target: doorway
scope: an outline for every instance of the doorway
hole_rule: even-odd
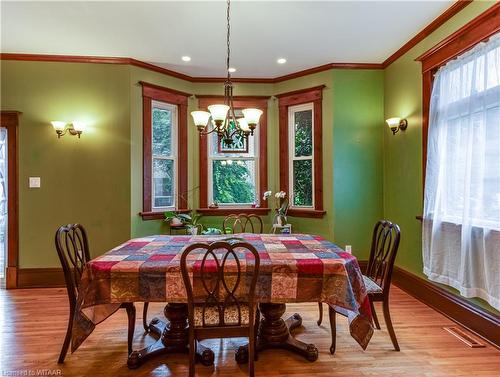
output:
[[[7,157],[8,159],[7,146],[8,142],[7,137],[7,128],[0,128],[0,287],[5,287],[6,266],[7,256],[8,223],[8,164]]]
[[[0,122],[0,288],[17,288],[18,251],[18,144],[18,126],[20,113],[15,111],[1,111]]]

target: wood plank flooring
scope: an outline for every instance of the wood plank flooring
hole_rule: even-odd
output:
[[[341,376],[345,377],[362,376],[424,376],[428,377],[447,376],[500,376],[500,351],[488,344],[485,348],[470,348],[441,328],[454,324],[450,320],[394,287],[391,293],[393,322],[402,352],[394,351],[382,319],[382,331],[377,329],[366,351],[362,350],[350,336],[346,319],[337,317],[337,350],[335,356],[329,355],[330,335],[326,309],[324,324],[320,327],[316,326],[317,308],[316,303],[288,305],[288,313],[299,312],[304,317],[303,328],[296,331],[297,337],[304,341],[316,344],[320,352],[319,359],[312,364],[299,356],[286,351],[270,350],[262,352],[256,366],[256,376],[264,377],[283,376]],[[137,370],[128,370],[126,366],[126,311],[120,311],[98,326],[94,332],[76,353],[67,357],[65,364],[61,366],[56,363],[66,328],[68,309],[65,289],[26,289],[22,290],[0,291],[0,376],[58,375],[99,377],[104,376],[187,376],[187,355],[171,355],[150,361]],[[238,366],[234,360],[234,352],[243,339],[206,341],[215,352],[215,367],[208,368],[197,364],[197,376],[247,376],[247,368]],[[142,304],[137,304],[138,314],[134,347],[138,349],[151,342],[152,338],[143,335],[141,322]],[[163,304],[155,303],[150,305],[149,317],[162,316]],[[377,311],[381,320],[381,308],[376,304]]]

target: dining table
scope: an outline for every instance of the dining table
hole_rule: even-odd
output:
[[[293,337],[292,330],[302,325],[302,317],[297,313],[286,319],[282,319],[288,303],[323,302],[349,314],[350,335],[365,349],[373,333],[373,327],[369,301],[359,264],[355,257],[321,236],[305,234],[256,234],[244,233],[233,235],[253,245],[260,254],[260,267],[255,294],[262,316],[259,325],[256,347],[258,352],[271,348],[283,348],[297,353],[314,362],[318,357],[318,350],[314,344],[305,343]],[[93,331],[96,326],[118,310],[123,302],[165,302],[164,318],[153,318],[149,324],[149,333],[155,336],[155,341],[149,346],[128,355],[127,364],[130,369],[137,368],[150,358],[162,354],[188,352],[188,324],[187,295],[181,274],[180,263],[182,251],[186,246],[199,242],[207,243],[228,238],[228,235],[154,235],[132,239],[89,261],[84,268],[78,290],[78,299],[73,322],[71,352],[75,351]],[[214,361],[213,351],[199,343],[196,351],[198,361],[205,365],[211,365]],[[240,347],[236,353],[236,362],[243,363],[249,359],[246,345]]]

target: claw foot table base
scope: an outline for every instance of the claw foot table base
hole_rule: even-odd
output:
[[[132,352],[128,358],[127,364],[130,369],[136,369],[148,360],[158,355],[174,353],[188,353],[188,339],[187,304],[170,303],[165,306],[164,313],[168,323],[154,317],[149,326],[149,332],[159,337],[156,342],[141,350]],[[286,309],[286,304],[261,303],[259,306],[263,319],[260,321],[256,346],[258,352],[268,349],[275,348],[286,349],[301,355],[311,362],[318,359],[318,349],[312,344],[307,344],[294,338],[289,332],[302,325],[302,317],[296,313],[285,321],[281,318]],[[197,342],[197,360],[207,367],[214,364],[214,354],[212,350]],[[241,364],[248,362],[248,345],[239,347],[235,356],[236,361]]]
[[[157,341],[149,346],[141,350],[132,352],[128,357],[127,364],[130,369],[135,369],[139,367],[148,360],[158,355],[174,353],[188,353],[188,339],[187,304],[180,304],[170,303],[165,306],[164,314],[168,321],[168,323],[154,317],[149,326],[149,332],[159,337]],[[211,366],[214,362],[214,354],[212,350],[197,342],[197,360],[206,366]]]
[[[257,353],[264,350],[274,348],[278,348],[285,349],[300,354],[309,361],[314,362],[318,357],[318,351],[314,344],[308,344],[298,340],[293,337],[290,331],[302,325],[302,319],[300,315],[296,313],[284,321],[281,317],[286,309],[286,304],[261,303],[259,306],[263,318],[259,325],[258,336],[256,346]],[[246,363],[248,360],[248,345],[239,348],[236,354],[236,361],[239,363]]]

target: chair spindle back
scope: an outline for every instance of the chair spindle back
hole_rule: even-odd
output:
[[[398,225],[386,220],[381,220],[376,223],[374,228],[371,247],[370,256],[367,268],[366,275],[378,284],[382,288],[384,293],[388,292],[390,286],[393,268],[400,241],[400,229]]]
[[[71,304],[76,303],[78,285],[82,275],[85,265],[90,259],[89,246],[86,232],[83,226],[79,224],[68,224],[59,228],[55,235],[55,243],[57,251],[63,270],[70,303]]]
[[[260,265],[260,258],[256,249],[249,243],[236,239],[228,239],[209,243],[196,243],[184,248],[181,258],[181,271],[188,298],[188,310],[191,324],[194,317],[194,303],[202,306],[202,327],[238,326],[242,326],[242,305],[247,303],[252,315],[253,310],[255,291]],[[218,312],[218,324],[206,324],[205,311],[210,307],[216,307]],[[231,323],[225,323],[225,311],[231,305],[237,307],[238,315],[237,322]],[[251,259],[247,258],[247,254],[252,254],[254,261],[252,269]],[[202,284],[195,287],[195,280]],[[203,252],[201,260],[199,251]]]
[[[262,219],[258,216],[254,214],[233,214],[226,216],[223,222],[223,230],[224,234],[249,233],[255,233],[259,234],[263,232],[263,223]]]

